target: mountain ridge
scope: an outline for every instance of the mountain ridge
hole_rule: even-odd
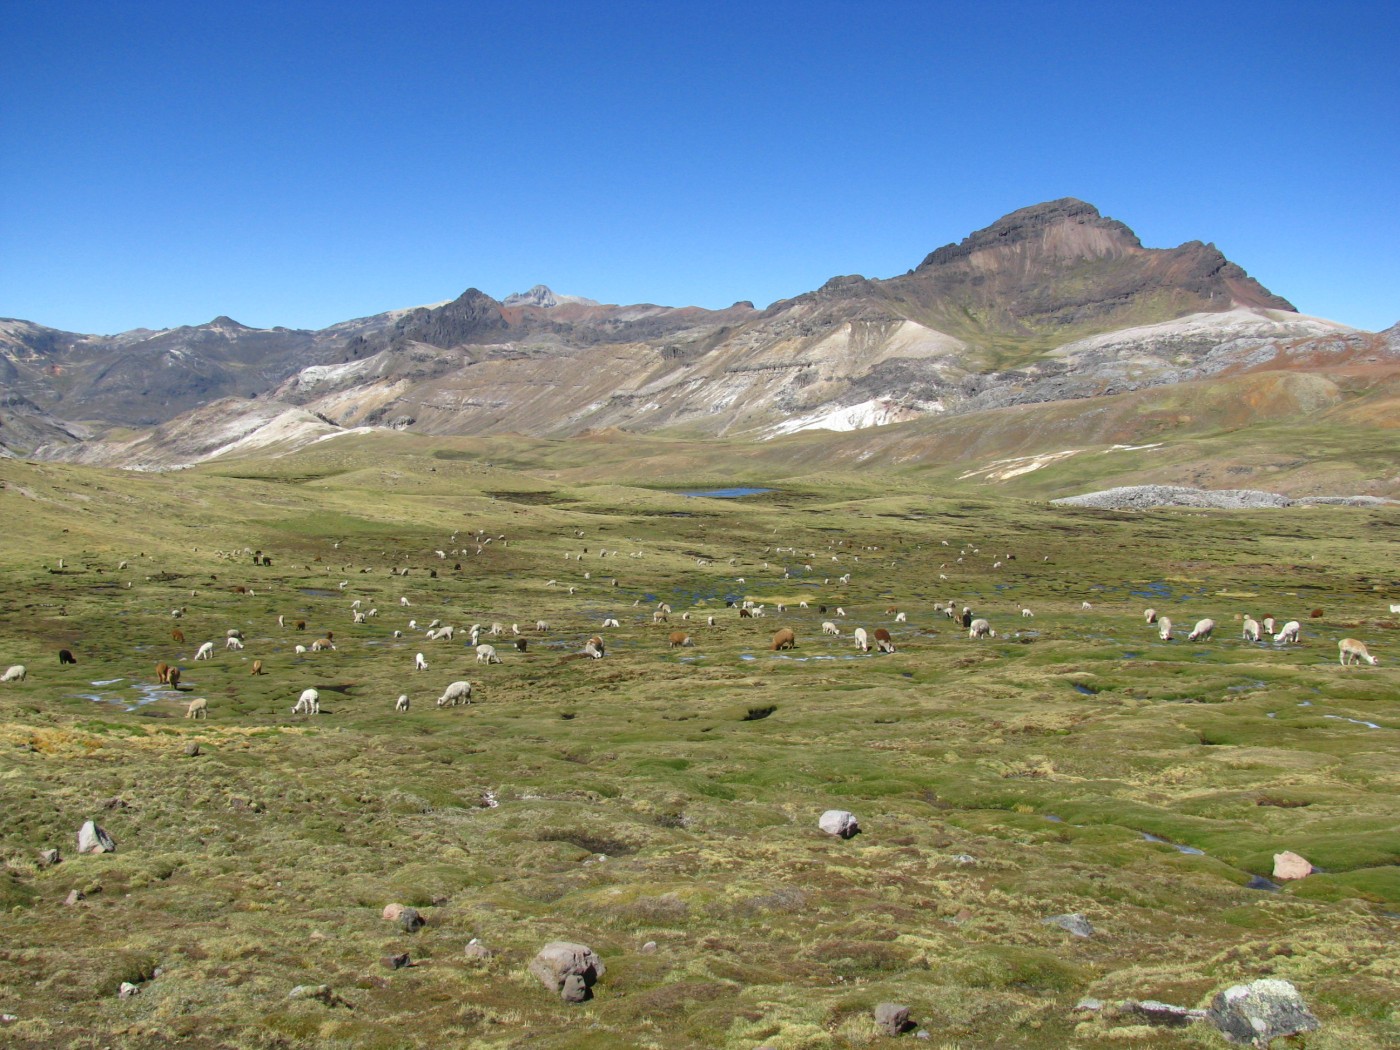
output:
[[[744,301],[724,309],[610,304],[555,293],[544,283],[497,300],[472,286],[451,301],[352,319],[320,330],[251,329],[223,314],[204,325],[99,337],[60,332],[29,322],[0,319],[0,376],[16,396],[0,407],[0,445],[40,457],[75,458],[112,428],[160,428],[211,403],[266,421],[299,409],[341,427],[388,426],[430,434],[518,432],[559,437],[611,428],[774,437],[800,429],[862,427],[1025,404],[1092,398],[1133,389],[1193,381],[1278,360],[1293,369],[1305,358],[1322,368],[1351,354],[1348,327],[1302,314],[1205,241],[1167,249],[1144,248],[1130,227],[1074,197],[1016,210],[964,238],[936,249],[906,273],[883,279],[848,274],[761,310]],[[1342,342],[1302,354],[1289,348],[1310,339]],[[1381,338],[1374,351],[1387,359],[1394,343]],[[120,450],[102,449],[102,461],[120,462]],[[44,425],[19,426],[20,419],[43,415]]]

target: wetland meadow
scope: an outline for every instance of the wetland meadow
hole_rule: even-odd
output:
[[[1400,512],[1395,507],[1125,512],[1077,509],[904,473],[748,475],[725,468],[609,481],[563,453],[515,463],[465,439],[450,449],[397,445],[148,474],[0,460],[0,665],[25,664],[25,681],[0,684],[0,1045],[19,1048],[443,1048],[818,1050],[886,1045],[871,1012],[881,1002],[908,1006],[916,1045],[944,1048],[1228,1047],[1208,1023],[1167,1026],[1124,1004],[1149,1000],[1200,1008],[1220,989],[1268,976],[1292,982],[1321,1027],[1275,1044],[1322,1050],[1400,1045],[1400,614]],[[562,1002],[528,968],[550,941],[585,943],[607,966],[586,1003]],[[1299,645],[1244,641],[1243,615],[1301,621]],[[467,632],[498,623],[500,664],[478,664]],[[112,835],[116,852],[79,855],[75,834],[90,819]],[[853,812],[861,833],[841,840],[817,827],[829,809]],[[987,618],[997,636],[976,640],[936,604]],[[1362,639],[1380,665],[1340,666],[1337,642]],[[1304,879],[1274,879],[1274,856],[1289,851],[1314,866]],[[894,653],[860,652],[853,628],[889,630]],[[471,704],[438,709],[433,701],[455,680],[472,682]],[[383,918],[390,903],[418,909],[421,929]],[[1178,625],[1171,642],[1143,619],[1149,606]],[[319,715],[291,714],[305,688],[320,692]],[[178,691],[156,683],[158,662],[182,669]],[[1218,622],[1210,641],[1184,640],[1203,617]],[[729,499],[679,494],[735,488],[764,490]],[[594,633],[607,642],[603,660],[578,655]],[[452,641],[425,638],[432,620],[456,627]],[[771,637],[791,628],[797,648],[775,653]],[[207,699],[207,720],[183,717],[192,699]],[[1064,916],[1083,917],[1089,937],[1065,929]],[[295,652],[332,633],[334,650]]]

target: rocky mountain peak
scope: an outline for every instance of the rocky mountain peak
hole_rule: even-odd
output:
[[[1104,217],[1095,206],[1075,198],[1062,198],[1013,211],[985,228],[971,234],[958,243],[946,245],[929,254],[917,269],[950,265],[970,257],[979,252],[1025,245],[1035,245],[1055,256],[1095,257],[1142,249],[1141,243],[1131,229],[1119,221]]]
[[[574,304],[597,305],[596,301],[576,296],[562,296],[555,293],[545,284],[537,284],[525,292],[511,294],[502,301],[502,305],[507,307],[522,306],[530,306],[544,308],[550,308],[565,304]]]
[[[541,284],[537,284],[525,292],[515,293],[508,296],[502,301],[504,306],[520,306],[553,307],[559,305],[559,300],[548,286]]]

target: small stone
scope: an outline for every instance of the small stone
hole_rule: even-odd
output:
[[[472,938],[464,948],[464,953],[467,958],[482,961],[486,961],[492,958],[493,954],[491,950],[481,943],[477,938]]]
[[[1088,938],[1093,935],[1094,929],[1087,919],[1080,913],[1074,913],[1049,917],[1043,920],[1044,923],[1058,926],[1077,937]]]
[[[320,985],[300,985],[293,988],[289,994],[288,998],[299,999],[306,998],[320,1001],[329,1005],[334,999],[330,986],[322,984]]]
[[[79,890],[72,889],[65,900],[65,905],[72,906],[85,899],[85,894]]]
[[[1266,1048],[1273,1039],[1319,1028],[1320,1022],[1308,1009],[1298,992],[1290,982],[1278,979],[1260,979],[1245,985],[1237,985],[1216,994],[1206,1012],[1207,1018],[1232,1042]]]
[[[976,862],[974,857],[965,853],[952,856],[951,859],[955,862],[963,865],[972,864]]]
[[[657,941],[648,941],[641,946],[640,951],[647,954],[655,953],[658,949]]]
[[[931,1040],[931,1034],[926,1030],[920,1029],[915,1034],[915,1039],[926,1040]]]
[[[902,1034],[909,1025],[909,1007],[886,1002],[878,1004],[874,1009],[874,1018],[876,1023],[886,1035],[895,1036]]]
[[[198,756],[201,752],[200,745],[196,742],[191,741],[185,745],[184,752],[186,755],[191,757]]]
[[[136,985],[129,982],[122,982],[119,988],[118,994],[120,999],[126,1000],[140,993],[140,988]]]
[[[1283,880],[1293,880],[1305,878],[1313,872],[1313,866],[1304,858],[1290,850],[1274,855],[1274,863],[1273,878]]]
[[[1102,1010],[1104,1005],[1102,1001],[1096,998],[1085,997],[1079,1000],[1074,1007],[1075,1010],[1080,1010],[1094,1012]]]
[[[107,832],[90,820],[84,823],[78,833],[78,853],[97,853],[112,852],[116,850],[115,842]]]
[[[583,1002],[590,998],[591,994],[583,976],[576,974],[570,974],[565,977],[560,993],[561,998],[565,1001],[575,1003]]]
[[[62,859],[59,849],[45,849],[40,852],[39,857],[39,862],[40,866],[45,868],[57,865]]]
[[[405,910],[406,906],[396,903],[392,903],[385,906],[382,912],[382,918],[387,921],[397,921]]]
[[[844,839],[849,839],[861,831],[856,817],[848,811],[832,809],[824,812],[819,819],[819,827],[827,834]]]
[[[397,955],[385,957],[383,961],[386,967],[390,969],[395,970],[407,967],[411,965],[411,960],[410,953],[406,952]]]
[[[397,920],[401,928],[406,932],[411,933],[415,932],[426,924],[426,921],[416,909],[411,907],[404,907]]]
[[[1183,1027],[1190,1023],[1204,1018],[1206,1012],[1153,1000],[1126,1000],[1119,1006],[1122,1013],[1133,1013],[1152,1024],[1168,1027]]]

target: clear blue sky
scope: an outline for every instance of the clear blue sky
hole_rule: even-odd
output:
[[[82,333],[202,323],[224,313],[252,326],[320,327],[356,316],[453,297],[473,285],[498,298],[536,283],[610,302],[720,307],[747,298],[762,306],[848,273],[888,278],[1015,208],[1064,196],[1078,196],[1132,227],[1149,248],[1205,239],[1301,310],[1372,330],[1400,321],[1400,11],[1397,3],[873,2],[623,3],[227,3],[4,0],[0,28],[5,59],[0,90],[0,313]]]

